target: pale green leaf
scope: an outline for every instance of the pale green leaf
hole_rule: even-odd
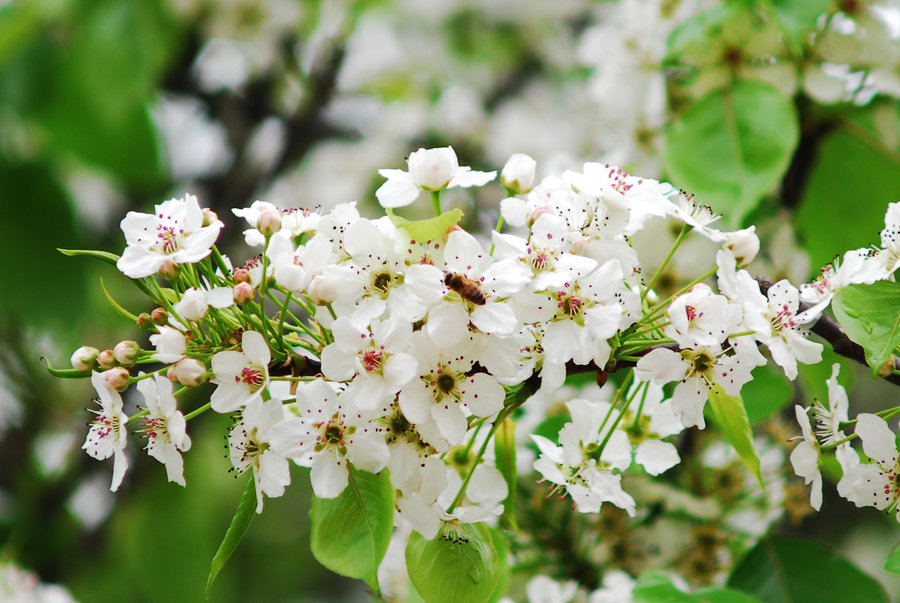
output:
[[[210,590],[215,579],[242,539],[255,513],[257,501],[254,478],[252,474],[240,499],[237,509],[230,525],[212,561],[206,587],[206,597],[209,598]]]
[[[888,281],[879,281],[869,285],[850,285],[839,290],[832,301],[832,308],[839,323],[850,339],[862,346],[873,377],[877,376],[878,371],[891,357],[895,348],[900,342],[900,283]]]
[[[760,471],[760,460],[753,446],[752,440],[753,436],[746,410],[740,397],[729,396],[717,385],[709,394],[709,403],[717,424],[733,447],[747,468],[759,483],[763,487]]]

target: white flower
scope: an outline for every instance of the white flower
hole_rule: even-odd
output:
[[[281,401],[274,398],[264,403],[260,397],[248,402],[241,412],[241,419],[233,428],[228,439],[229,455],[233,466],[240,474],[252,467],[257,497],[256,513],[261,513],[263,509],[263,494],[272,497],[278,497],[282,495],[286,486],[290,484],[290,474],[287,459],[276,451],[270,444],[273,428],[284,419],[283,405]]]
[[[155,214],[129,212],[120,224],[128,245],[117,263],[117,268],[131,278],[143,278],[157,273],[166,261],[177,263],[195,263],[208,256],[223,224],[219,219],[207,226],[203,226],[204,215],[195,196],[187,195],[181,199],[171,199],[155,206]]]
[[[217,287],[209,290],[196,288],[190,288],[185,291],[181,298],[173,307],[180,317],[189,321],[199,321],[205,316],[210,305],[221,310],[234,304],[232,287]]]
[[[900,267],[900,202],[895,202],[890,204],[885,216],[885,227],[880,234],[882,250],[875,255],[883,271],[881,278],[886,278]]]
[[[796,474],[804,479],[807,485],[811,484],[810,504],[816,511],[820,510],[823,496],[822,491],[822,478],[820,468],[819,444],[813,434],[809,418],[806,411],[800,405],[795,405],[795,413],[802,432],[802,440],[791,453],[790,460]]]
[[[128,466],[128,461],[124,450],[127,443],[127,426],[128,418],[123,411],[123,402],[118,392],[110,386],[100,373],[93,371],[91,377],[91,381],[99,396],[100,411],[93,411],[97,416],[92,422],[90,428],[82,448],[92,457],[99,460],[103,460],[113,456],[114,460],[113,475],[110,490],[115,492],[120,486]]]
[[[154,360],[165,363],[174,363],[185,357],[186,345],[186,340],[184,334],[178,329],[168,326],[157,326],[158,333],[149,337],[151,344],[156,348],[156,352],[150,357]]]
[[[230,413],[254,400],[261,399],[262,393],[269,383],[268,365],[271,358],[271,353],[266,342],[261,334],[255,331],[245,331],[242,336],[242,352],[232,351],[219,352],[212,357],[211,362],[214,377],[212,381],[219,385],[211,397],[212,409],[220,413]]]
[[[542,575],[538,575],[531,579],[526,586],[526,594],[529,603],[566,603],[572,599],[576,593],[578,584],[573,581],[567,581],[561,584],[549,577]]]
[[[837,261],[822,268],[821,273],[812,283],[800,285],[800,300],[813,306],[806,312],[813,316],[818,317],[830,303],[837,291],[851,284],[870,284],[883,277],[883,270],[878,260],[871,258],[868,249],[862,248],[845,252],[841,261]]]
[[[884,420],[874,414],[862,413],[857,416],[856,434],[861,438],[864,451],[871,461],[867,463],[843,463],[844,474],[838,485],[838,492],[858,507],[873,506],[878,509],[896,512],[900,498],[900,471],[896,441],[896,435]],[[900,522],[900,513],[896,517]]]
[[[233,208],[232,211],[235,216],[244,218],[251,228],[244,231],[244,235],[246,244],[252,247],[259,247],[265,245],[265,237],[258,228],[261,215],[267,212],[273,212],[281,216],[281,210],[271,203],[257,200],[251,204],[250,208]]]
[[[515,153],[508,159],[501,172],[500,179],[502,186],[516,194],[523,194],[528,192],[532,189],[535,177],[536,165],[536,161],[528,155],[520,153]]]
[[[497,172],[486,172],[474,171],[466,166],[459,166],[455,151],[449,147],[426,149],[421,148],[409,155],[408,162],[409,172],[393,169],[380,169],[379,174],[388,179],[376,192],[377,199],[383,207],[390,208],[406,206],[416,200],[422,190],[429,191],[438,191],[446,188],[461,187],[482,186],[495,178]]]
[[[149,455],[164,464],[166,468],[168,480],[184,486],[185,482],[183,475],[183,461],[181,453],[190,449],[191,443],[190,437],[186,433],[186,422],[182,413],[176,409],[176,401],[172,394],[173,387],[171,381],[159,375],[154,376],[137,382],[137,389],[143,395],[148,413],[141,420],[143,431],[148,440],[147,449]]]
[[[708,286],[702,283],[695,286],[688,292],[674,299],[667,312],[671,323],[665,327],[665,334],[676,341],[681,347],[690,347],[698,345],[713,346],[723,343],[739,324],[742,314],[740,306],[729,302],[725,296],[714,294]]]

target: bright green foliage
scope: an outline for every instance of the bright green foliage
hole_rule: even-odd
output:
[[[757,206],[763,195],[771,192],[786,171],[799,138],[798,118],[792,101],[772,86],[756,82],[740,82],[728,89],[713,91],[692,105],[674,119],[669,129],[664,161],[672,183],[695,195],[698,201],[724,213],[733,227]]]
[[[455,208],[433,218],[414,221],[403,218],[394,214],[390,210],[388,213],[393,223],[400,229],[406,232],[414,241],[421,242],[436,240],[445,241],[449,231],[458,224],[463,215],[461,209]]]
[[[455,522],[443,525],[437,537],[429,541],[416,532],[411,534],[406,550],[406,562],[410,578],[417,591],[427,603],[481,603],[491,600],[500,577],[500,558],[494,545],[491,533],[484,524],[460,524]]]
[[[515,527],[515,500],[517,473],[516,456],[515,422],[507,416],[494,433],[495,461],[497,468],[503,475],[509,490],[508,496],[504,502],[504,517]]]
[[[255,513],[256,505],[256,497],[255,482],[251,474],[246,488],[240,499],[236,512],[221,544],[212,561],[206,587],[206,595],[208,599],[211,587],[216,577],[237,547],[246,532]]]
[[[377,570],[387,550],[393,528],[394,492],[389,473],[385,470],[376,475],[350,467],[350,477],[348,487],[335,499],[320,499],[314,496],[310,510],[311,530],[310,544],[313,554],[322,565],[341,575],[365,580],[375,592],[379,592],[377,581]]]
[[[775,537],[761,542],[748,553],[735,569],[728,582],[729,586],[755,595],[768,603],[805,603],[813,600],[819,603],[843,603],[849,601],[864,601],[868,603],[888,602],[888,598],[880,584],[849,561],[822,545],[812,541],[781,537]]]
[[[886,559],[884,565],[885,571],[900,575],[900,544],[896,545]]]
[[[870,366],[873,377],[877,375],[878,370],[889,360],[895,348],[900,342],[900,282],[880,281],[869,285],[850,285],[837,292],[832,305],[835,315],[848,336],[864,348],[867,362]]]
[[[782,371],[770,364],[755,368],[753,372],[753,379],[742,387],[741,394],[749,421],[754,425],[770,418],[776,414],[792,400],[793,392],[790,383]]]
[[[709,401],[716,422],[747,468],[762,486],[762,479],[760,473],[760,461],[752,442],[753,434],[744,404],[740,397],[729,396],[717,385],[715,390],[710,390]]]
[[[640,577],[632,593],[634,603],[755,603],[761,601],[755,597],[734,589],[724,588],[716,588],[700,591],[696,593],[687,593],[678,589],[667,576],[656,572],[650,572]]]

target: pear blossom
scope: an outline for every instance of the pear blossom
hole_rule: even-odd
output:
[[[850,284],[871,284],[883,276],[882,269],[878,261],[870,256],[868,249],[862,248],[845,252],[841,260],[836,260],[823,268],[820,275],[811,283],[799,285],[800,300],[812,306],[807,312],[811,315],[817,317],[828,307],[836,292]]]
[[[154,215],[130,211],[120,223],[128,245],[117,262],[117,268],[127,276],[134,279],[150,276],[158,272],[167,261],[177,264],[197,262],[208,256],[223,224],[219,219],[204,227],[204,214],[196,198],[191,194],[179,199],[171,199],[156,206]]]
[[[189,321],[199,321],[205,316],[210,306],[219,309],[226,308],[234,303],[233,292],[230,287],[215,287],[211,289],[192,288],[186,290],[179,301],[175,303],[173,307],[180,317]]]
[[[529,192],[533,187],[535,176],[536,162],[531,156],[521,153],[515,153],[508,159],[501,172],[500,178],[501,184],[513,194],[523,194]]]
[[[560,583],[547,576],[539,575],[531,579],[526,586],[526,595],[529,603],[566,603],[574,597],[577,591],[578,584],[572,580]]]
[[[790,456],[790,460],[796,474],[804,479],[807,485],[811,485],[810,504],[816,511],[820,510],[823,496],[822,491],[822,477],[820,467],[819,443],[813,433],[809,418],[805,410],[800,405],[795,405],[795,413],[802,432],[802,441],[795,447]]]
[[[407,160],[409,172],[393,169],[380,169],[379,174],[388,179],[376,192],[376,196],[382,207],[389,208],[402,207],[408,205],[417,199],[421,191],[438,191],[446,188],[461,187],[482,186],[496,178],[496,172],[483,172],[471,170],[468,166],[459,166],[456,154],[451,146],[441,148],[425,149],[421,148],[411,154]]]
[[[371,473],[377,473],[386,466],[390,455],[382,425],[378,422],[376,413],[357,410],[343,398],[336,387],[322,379],[298,384],[296,409],[299,415],[289,414],[272,432],[271,445],[275,450],[302,466],[311,467],[310,478],[315,495],[320,498],[335,498],[341,494],[349,482],[349,464]]]
[[[149,337],[150,342],[156,348],[156,352],[150,357],[154,360],[165,363],[175,363],[185,357],[187,344],[184,333],[178,329],[170,326],[161,325],[157,327],[157,333]]]
[[[742,317],[741,306],[730,303],[725,296],[716,294],[705,284],[701,283],[674,300],[667,311],[671,323],[665,327],[664,333],[683,347],[690,347],[696,345],[712,346],[723,343],[737,327]]]
[[[256,513],[262,513],[265,495],[271,497],[281,497],[286,486],[290,484],[290,474],[287,459],[277,451],[270,443],[274,427],[284,420],[283,404],[277,397],[264,402],[261,398],[255,398],[246,404],[241,412],[240,420],[233,428],[228,437],[229,456],[233,467],[240,474],[252,468],[257,498]]]
[[[233,412],[255,400],[262,400],[262,391],[268,386],[269,380],[268,365],[271,359],[271,353],[265,340],[261,334],[255,331],[245,331],[242,336],[242,351],[222,351],[212,356],[211,363],[214,377],[212,381],[218,385],[211,398],[212,409],[220,413]]]
[[[177,410],[175,398],[172,394],[173,388],[171,381],[157,374],[152,377],[137,382],[137,389],[143,395],[148,414],[141,418],[141,426],[148,441],[147,446],[148,454],[165,465],[169,481],[184,485],[182,452],[190,450],[191,440],[186,431],[186,422],[182,413]]]
[[[96,416],[91,425],[82,448],[92,457],[99,460],[104,460],[113,455],[114,459],[113,474],[110,491],[116,492],[123,479],[128,466],[128,461],[125,452],[127,441],[127,428],[128,417],[123,411],[123,402],[120,395],[103,377],[101,373],[94,371],[91,376],[91,381],[100,398],[96,401],[101,405],[101,411],[92,411]]]
[[[893,513],[897,511],[900,500],[900,467],[898,467],[898,453],[895,432],[890,428],[885,420],[873,414],[861,413],[857,416],[856,433],[862,441],[863,450],[871,461],[864,463],[850,463],[844,466],[844,474],[838,485],[839,493],[859,507],[870,506]],[[900,523],[900,513],[896,518]]]
[[[900,202],[894,202],[889,205],[885,215],[885,228],[880,232],[881,246],[881,250],[874,255],[882,271],[881,278],[886,278],[895,272],[900,266]]]

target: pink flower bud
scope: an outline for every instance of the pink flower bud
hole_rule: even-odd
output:
[[[168,313],[164,308],[159,307],[154,309],[151,313],[151,319],[154,324],[160,326],[168,324]]]
[[[127,369],[120,367],[114,367],[101,373],[103,378],[111,387],[120,392],[124,391],[128,386],[130,382],[130,375]]]
[[[206,366],[198,360],[193,358],[184,358],[172,366],[168,371],[167,376],[181,384],[188,387],[194,387],[206,381],[207,371]]]
[[[107,349],[100,352],[97,358],[97,362],[98,366],[101,370],[105,370],[110,369],[118,365],[113,351],[113,350]]]
[[[739,268],[748,265],[756,256],[760,248],[760,243],[755,231],[755,225],[748,228],[732,232],[727,237],[723,246],[734,253]]]
[[[233,294],[235,303],[238,304],[243,304],[249,302],[254,298],[255,294],[254,288],[248,283],[242,282],[235,285]]]
[[[528,155],[520,153],[516,153],[511,156],[502,170],[500,178],[502,186],[514,194],[523,194],[529,192],[533,187],[536,169],[536,161]]]
[[[75,351],[72,355],[70,361],[74,369],[80,371],[86,371],[91,370],[97,366],[97,360],[100,352],[96,348],[88,346],[82,346]]]
[[[337,298],[337,291],[334,283],[321,275],[317,275],[312,280],[307,288],[307,292],[310,299],[315,305],[323,306],[331,303]]]
[[[249,270],[245,268],[239,268],[233,271],[233,278],[235,283],[251,283],[251,275]]]
[[[136,341],[130,340],[123,340],[116,344],[113,350],[116,361],[123,366],[132,366],[136,361],[141,348]]]
[[[259,214],[257,225],[257,230],[265,236],[267,237],[272,235],[281,229],[282,222],[280,212],[272,210],[266,210]]]
[[[529,227],[533,226],[540,216],[548,213],[552,213],[550,209],[544,206],[538,206],[527,215],[526,222]]]
[[[146,312],[142,312],[137,318],[137,324],[140,328],[155,331],[155,326],[153,322],[152,316]]]
[[[173,281],[177,279],[178,273],[177,264],[171,260],[167,259],[163,263],[158,272],[161,276],[169,281]]]
[[[202,208],[203,217],[203,221],[202,226],[205,227],[210,226],[218,221],[218,217],[216,213],[212,210],[208,208]]]

